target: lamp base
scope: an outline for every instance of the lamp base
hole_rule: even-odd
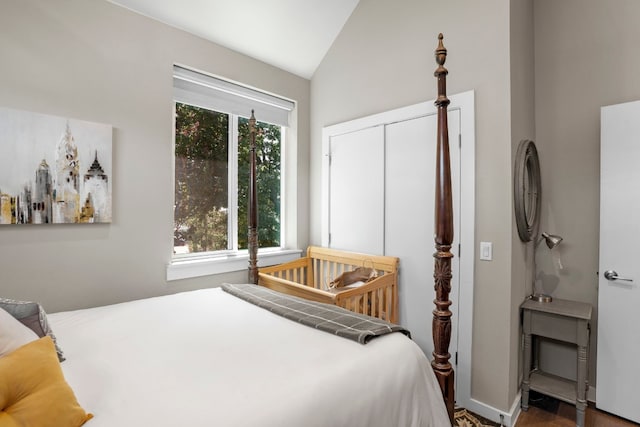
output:
[[[546,303],[552,302],[552,298],[550,295],[540,294],[533,294],[529,297],[533,300],[537,302]]]

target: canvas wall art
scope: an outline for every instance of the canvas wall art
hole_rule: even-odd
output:
[[[98,223],[110,223],[112,216],[112,129],[110,125],[5,108],[0,107],[0,224]]]

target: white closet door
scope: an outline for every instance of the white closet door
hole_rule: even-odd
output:
[[[408,327],[413,338],[429,356],[433,350],[431,326],[433,317],[431,303],[435,297],[433,273],[434,228],[435,181],[437,114],[425,116],[387,125],[385,151],[386,162],[385,203],[385,254],[401,258],[399,279],[400,323]],[[460,110],[449,112],[450,149],[454,200],[454,240],[451,251],[455,254],[452,263],[452,290],[450,298],[453,302],[451,309],[453,313],[450,352],[453,356],[457,350],[457,312],[459,273],[458,248],[459,236],[459,200],[460,152],[458,142],[460,130]]]
[[[330,144],[329,193],[329,246],[333,248],[378,255],[383,255],[384,248],[384,126],[378,126],[331,137]]]
[[[323,128],[323,141],[322,196],[321,225],[322,245],[352,249],[367,253],[380,253],[400,257],[399,284],[399,322],[410,330],[414,339],[430,359],[433,348],[431,335],[434,292],[433,266],[434,240],[434,197],[436,138],[436,110],[434,102],[430,101],[377,114]],[[454,364],[457,354],[456,377],[457,400],[462,406],[481,411],[486,409],[471,399],[471,363],[473,304],[474,240],[474,186],[475,168],[474,93],[451,95],[448,119],[453,191],[454,231],[451,292],[452,330],[450,350]],[[371,189],[369,196],[378,208],[359,209],[365,214],[355,221],[367,221],[356,235],[353,223],[336,227],[336,221],[344,222],[343,214],[350,214],[337,206],[332,192],[348,196],[355,190]],[[373,176],[363,174],[373,181],[361,181],[358,185],[336,182],[336,162],[342,162],[341,173],[346,174],[350,168],[362,169],[363,164],[371,164],[381,174]],[[344,138],[353,138],[357,146],[350,150],[352,158],[347,160],[334,156],[334,166],[329,165],[329,152],[348,141]],[[381,159],[377,150],[382,141],[384,150]],[[458,244],[461,240],[464,258],[460,258]],[[329,244],[329,230],[334,232]],[[460,150],[460,139],[465,150]]]

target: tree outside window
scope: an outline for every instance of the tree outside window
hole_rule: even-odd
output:
[[[249,144],[248,119],[176,102],[175,133],[175,196],[174,219],[174,254],[183,254],[247,249],[247,220],[249,169]],[[281,232],[281,144],[282,130],[280,126],[257,121],[256,149],[257,159],[257,181],[259,212],[258,234],[260,247],[279,247]],[[237,164],[231,164],[230,159],[234,158],[232,151],[237,144],[230,144],[230,135],[238,135],[237,154]],[[233,205],[235,198],[229,197],[232,188],[237,188],[237,206]],[[231,129],[236,123],[238,129]]]

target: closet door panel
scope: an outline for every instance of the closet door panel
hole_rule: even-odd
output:
[[[413,338],[429,356],[433,350],[431,326],[433,318],[431,304],[435,297],[433,273],[434,257],[434,217],[437,116],[433,114],[387,125],[385,149],[385,254],[400,257],[399,302],[400,323],[411,329]],[[450,149],[454,194],[459,196],[459,111],[453,111],[449,113]],[[456,197],[454,201],[454,219],[455,235],[452,250],[455,256],[452,262],[451,300],[457,305],[459,278],[459,265],[457,249],[459,224],[459,201]],[[457,325],[453,323],[450,350],[453,355],[457,348]]]
[[[331,137],[330,143],[329,194],[329,247],[338,249],[382,255],[384,248],[384,126],[378,126]]]
[[[436,115],[386,125],[386,158],[385,209],[386,213],[385,242],[385,254],[400,257],[399,311],[401,324],[405,325],[411,330],[413,338],[423,350],[433,351],[430,328],[432,316],[428,303],[433,300],[433,287],[428,285],[429,281],[433,274],[433,259],[430,255],[433,251],[434,196]]]

